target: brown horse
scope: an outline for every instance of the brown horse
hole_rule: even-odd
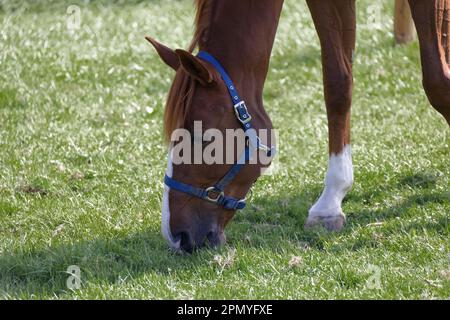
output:
[[[240,125],[235,116],[226,85],[213,65],[191,54],[197,47],[212,54],[227,71],[238,91],[246,102],[256,129],[272,129],[272,124],[264,109],[262,95],[272,48],[284,0],[196,0],[197,13],[195,35],[189,50],[173,50],[148,37],[164,62],[177,72],[168,97],[165,113],[165,131],[168,141],[176,129],[184,128],[193,133],[195,121],[202,121],[204,129],[214,128],[223,133],[228,129],[238,129]],[[350,115],[353,82],[352,71],[356,29],[355,0],[307,0],[321,44],[325,98],[329,128],[329,166],[322,195],[310,210],[305,227],[320,225],[331,231],[339,231],[345,223],[345,216],[341,208],[342,200],[353,184],[353,172],[350,143]],[[448,36],[450,29],[450,0],[409,0],[420,43],[425,91],[431,103],[445,118],[450,124],[450,43]],[[163,199],[162,233],[172,247],[189,252],[203,245],[207,239],[213,247],[225,242],[224,229],[235,213],[212,202],[172,189],[166,185]],[[170,152],[166,175],[178,181],[201,188],[208,188],[225,175],[232,165],[228,164],[173,164]],[[262,163],[246,164],[243,169],[225,189],[226,194],[239,199],[244,198],[261,172]],[[267,138],[265,142],[269,145],[273,139]],[[195,136],[191,143],[196,144]]]

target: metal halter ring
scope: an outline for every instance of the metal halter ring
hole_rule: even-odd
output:
[[[208,202],[216,203],[218,202],[220,198],[224,196],[224,192],[216,189],[215,187],[210,187],[206,189],[206,195],[205,200],[210,201]],[[211,194],[216,195],[216,197],[212,196],[211,195]]]

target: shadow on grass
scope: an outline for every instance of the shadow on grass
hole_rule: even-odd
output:
[[[197,264],[204,264],[211,260],[212,252],[205,251],[191,256],[177,254],[170,251],[158,231],[151,231],[133,234],[125,236],[91,240],[70,244],[57,244],[44,248],[24,252],[4,253],[0,256],[0,296],[20,297],[23,293],[26,297],[32,294],[38,297],[57,297],[69,292],[66,282],[69,276],[67,272],[69,266],[78,266],[82,272],[81,279],[90,282],[115,284],[130,278],[135,278],[144,273],[152,272],[156,274],[165,275],[185,270],[192,270]]]
[[[69,292],[66,283],[69,276],[66,271],[70,265],[77,265],[83,272],[82,278],[89,282],[98,283],[118,284],[141,275],[150,273],[167,276],[176,273],[192,272],[199,267],[210,267],[216,251],[206,250],[190,255],[180,255],[169,251],[158,229],[145,232],[102,239],[97,239],[76,243],[65,243],[23,252],[3,253],[0,257],[0,297],[29,297],[30,293],[37,297],[59,297]],[[276,197],[257,199],[244,211],[238,214],[228,230],[228,247],[245,247],[251,250],[268,250],[276,252],[289,244],[293,247],[303,246],[316,250],[322,250],[327,241],[343,237],[352,233],[355,229],[380,220],[385,221],[399,217],[411,207],[436,203],[441,204],[449,200],[448,195],[434,193],[427,189],[422,194],[411,196],[386,209],[363,209],[360,213],[348,212],[348,224],[341,234],[327,233],[323,230],[303,231],[303,225],[307,216],[308,209],[321,192],[321,185],[307,186],[293,197],[280,198]],[[444,234],[448,232],[448,218],[442,217],[436,221],[423,224],[414,221],[402,228],[403,232],[422,230],[431,231]],[[400,183],[385,191],[406,187],[410,188],[435,187],[436,180],[412,175],[402,178]],[[373,246],[374,242],[356,238],[355,243],[343,243],[342,249],[356,250],[364,246]],[[348,201],[362,203],[367,194],[354,194]]]
[[[350,212],[350,222],[354,224],[361,225],[403,217],[409,209],[431,204],[443,204],[450,203],[450,192],[436,192],[436,185],[440,177],[430,173],[409,173],[399,178],[396,184],[387,184],[379,186],[375,191],[370,191],[358,194],[353,192],[344,200],[344,202],[366,207],[355,213]],[[385,200],[396,195],[401,195],[398,201],[393,200],[394,205],[386,207]],[[411,191],[413,194],[403,198],[402,194],[407,190]],[[375,209],[368,209],[367,206],[379,207]]]

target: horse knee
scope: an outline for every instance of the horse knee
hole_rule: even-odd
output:
[[[427,96],[431,104],[435,109],[441,113],[446,116],[450,114],[450,77],[443,74],[441,75],[436,75],[436,74],[431,77],[425,77],[423,81],[423,86],[425,90]]]

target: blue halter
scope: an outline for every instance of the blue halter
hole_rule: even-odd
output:
[[[250,130],[252,126],[251,122],[252,118],[248,111],[245,103],[240,97],[231,79],[228,74],[219,62],[210,54],[204,51],[199,51],[197,57],[211,64],[220,74],[227,88],[232,100],[236,117],[241,124],[249,142],[246,146],[244,152],[237,161],[223,178],[217,182],[214,186],[204,189],[185,184],[181,182],[177,181],[166,175],[164,181],[166,185],[170,188],[190,195],[216,204],[230,210],[236,210],[243,209],[246,205],[246,199],[236,199],[232,197],[225,196],[224,191],[227,185],[232,182],[244,166],[251,158],[252,153],[257,149],[265,151],[270,158],[275,155],[275,147],[270,148],[262,144],[259,139],[254,130]]]

